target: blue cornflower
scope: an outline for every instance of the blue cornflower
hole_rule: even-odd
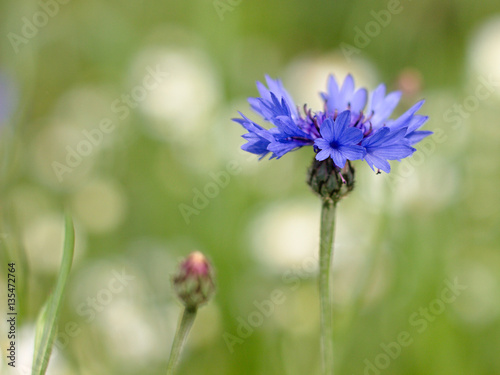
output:
[[[410,155],[415,151],[404,138],[406,133],[406,129],[396,130],[392,130],[388,127],[381,127],[371,136],[366,138],[361,142],[361,146],[367,151],[364,158],[373,171],[375,167],[387,173],[390,173],[390,166],[387,160],[400,160]]]
[[[273,127],[265,129],[240,113],[241,118],[232,119],[240,124],[249,132],[243,136],[248,142],[242,146],[243,150],[256,154],[262,158],[271,152],[271,158],[279,158],[289,152],[304,146],[313,146],[318,162],[331,158],[337,168],[343,168],[347,161],[364,159],[372,169],[390,172],[389,160],[400,160],[413,154],[416,150],[412,146],[433,132],[419,130],[429,117],[415,113],[423,106],[424,100],[417,103],[397,119],[389,119],[400,100],[402,94],[398,91],[387,94],[385,85],[381,84],[370,95],[365,88],[356,89],[353,77],[349,74],[340,86],[333,76],[329,76],[326,93],[321,94],[324,104],[324,111],[313,112],[305,106],[302,114],[280,80],[274,80],[266,76],[267,87],[258,81],[257,86],[260,97],[248,99],[251,108]]]
[[[314,145],[321,150],[316,156],[317,161],[322,161],[330,157],[339,168],[343,168],[347,160],[357,160],[362,159],[366,152],[364,147],[357,145],[363,138],[363,133],[359,128],[350,127],[351,111],[344,111],[338,115],[336,119],[327,118],[321,125],[320,130],[321,138],[317,138],[314,142]]]

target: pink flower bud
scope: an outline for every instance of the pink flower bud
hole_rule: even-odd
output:
[[[200,251],[195,251],[180,263],[177,274],[174,276],[173,281],[174,288],[177,295],[188,309],[192,309],[196,310],[199,306],[207,302],[211,298],[215,291],[215,286],[214,282],[213,269],[211,265],[204,255]]]

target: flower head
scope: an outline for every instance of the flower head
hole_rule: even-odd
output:
[[[350,127],[351,111],[344,111],[337,116],[335,120],[328,118],[321,124],[320,129],[321,138],[317,138],[314,142],[314,145],[321,150],[316,156],[317,161],[322,161],[330,157],[339,168],[343,168],[347,160],[357,160],[363,158],[365,151],[364,147],[358,145],[363,138],[363,132],[359,129],[354,127]]]
[[[241,118],[233,119],[249,132],[242,137],[248,141],[241,149],[258,155],[262,158],[271,153],[271,158],[279,158],[289,152],[305,146],[313,146],[318,162],[330,158],[338,169],[343,168],[348,160],[365,160],[372,169],[390,172],[389,160],[400,160],[413,154],[416,150],[412,146],[433,132],[419,130],[429,117],[416,114],[425,101],[420,101],[396,119],[389,119],[401,99],[401,93],[397,91],[386,94],[386,85],[380,84],[370,95],[365,88],[356,89],[353,77],[349,74],[340,86],[332,75],[328,79],[326,93],[321,94],[324,104],[323,111],[314,112],[305,106],[302,114],[280,80],[274,80],[266,76],[267,87],[258,81],[257,86],[260,97],[248,99],[251,108],[272,126],[267,130],[240,113]]]
[[[174,288],[178,296],[187,308],[195,310],[201,305],[205,303],[211,298],[215,291],[214,279],[212,266],[201,252],[195,251],[189,255],[186,259],[181,262],[177,273],[173,279]]]

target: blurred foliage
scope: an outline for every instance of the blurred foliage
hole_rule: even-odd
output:
[[[258,95],[254,84],[266,74],[282,77],[296,98],[325,89],[326,71],[321,85],[311,88],[313,74],[326,70],[340,76],[351,70],[358,84],[386,82],[389,88],[407,87],[403,81],[408,71],[415,90],[406,92],[398,113],[421,96],[427,99],[421,113],[431,116],[426,128],[437,132],[430,143],[410,160],[394,166],[394,174],[375,176],[365,164],[357,163],[358,178],[356,191],[340,204],[335,260],[337,360],[338,374],[359,374],[384,351],[381,345],[396,341],[401,332],[410,332],[412,340],[381,374],[499,374],[500,314],[499,191],[500,87],[485,99],[470,103],[482,81],[500,73],[500,30],[487,28],[488,43],[478,31],[488,21],[500,17],[499,1],[400,1],[402,9],[349,61],[341,51],[342,42],[355,46],[356,28],[363,30],[390,1],[241,1],[219,17],[213,1],[70,1],[53,7],[45,26],[14,51],[11,32],[23,36],[23,25],[41,11],[38,1],[1,1],[0,6],[0,156],[0,259],[18,263],[19,362],[30,363],[35,319],[55,282],[62,244],[64,208],[69,208],[75,217],[76,253],[61,317],[60,333],[48,374],[163,374],[180,306],[171,293],[170,277],[179,258],[198,248],[210,257],[217,270],[218,293],[214,301],[200,311],[178,372],[188,374],[319,374],[317,299],[314,271],[304,263],[317,247],[315,233],[320,206],[303,182],[313,151],[304,149],[277,161],[261,161],[239,152],[243,130],[229,120],[239,111],[249,112],[245,97]],[[236,335],[239,327],[276,288],[285,294],[285,301],[230,352],[223,333]],[[468,288],[429,321],[421,335],[409,318],[431,304],[455,277]],[[123,105],[123,95],[139,94],[148,70],[159,66],[168,75],[142,99],[132,102],[122,119],[112,103]],[[83,140],[92,150],[58,179],[52,163],[66,163],[68,148],[84,150]],[[449,109],[469,103],[474,109],[451,120]],[[6,272],[2,265],[0,283],[1,304],[6,307]],[[103,119],[110,118],[114,130],[95,135]],[[197,212],[184,219],[180,204],[188,205]],[[0,347],[6,347],[5,322],[1,323]],[[94,134],[95,146],[85,134]],[[496,71],[486,70],[497,61]]]

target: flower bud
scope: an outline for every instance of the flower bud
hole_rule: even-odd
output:
[[[215,286],[214,282],[213,269],[211,265],[204,255],[198,251],[194,251],[187,258],[180,263],[178,271],[173,279],[173,283],[176,294],[188,309],[195,310],[201,305],[205,303],[211,298],[215,291]]]
[[[307,182],[314,192],[324,199],[329,198],[336,202],[337,202],[354,189],[355,171],[348,160],[343,168],[339,168],[334,164],[332,159],[328,158],[322,161],[318,161],[314,157],[313,162],[308,171],[308,177]]]

